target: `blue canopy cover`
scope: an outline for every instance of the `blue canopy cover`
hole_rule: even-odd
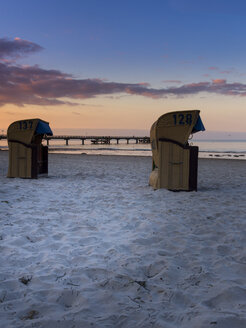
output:
[[[196,123],[192,131],[192,133],[195,133],[201,131],[205,131],[205,128],[202,121],[200,117],[200,115],[199,115]]]
[[[53,133],[52,130],[50,128],[48,123],[41,121],[39,121],[35,132],[38,134],[42,134],[51,135],[52,137]]]

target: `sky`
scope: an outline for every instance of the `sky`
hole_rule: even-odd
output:
[[[38,117],[49,122],[52,129],[114,129],[149,130],[154,121],[163,114],[172,111],[198,109],[207,131],[220,131],[246,133],[245,123],[246,117],[246,2],[242,0],[203,0],[83,0],[2,0],[0,4],[0,132],[5,131],[14,120]]]

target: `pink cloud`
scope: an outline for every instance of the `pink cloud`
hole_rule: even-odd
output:
[[[139,83],[138,84],[138,85],[147,87],[151,85],[150,84],[146,82],[141,82]]]
[[[4,63],[0,63],[0,81],[1,85],[0,94],[0,105],[9,104],[14,104],[20,106],[27,104],[44,105],[61,105],[63,104],[76,105],[76,100],[91,98],[103,95],[112,96],[118,94],[138,95],[155,99],[171,96],[175,96],[180,97],[202,93],[214,93],[226,95],[242,96],[246,96],[246,84],[240,83],[229,83],[224,79],[215,79],[210,82],[203,82],[184,84],[178,87],[170,87],[158,89],[150,87],[148,83],[144,82],[138,83],[128,83],[110,82],[99,79],[75,79],[71,75],[55,70],[45,70],[36,66],[29,66],[25,67],[19,66],[11,66]],[[64,100],[64,98],[72,100],[69,102]]]
[[[214,66],[211,66],[207,68],[210,70],[219,70],[219,68]]]
[[[223,70],[225,71],[220,71],[220,74],[229,74],[233,73],[233,70]]]
[[[211,81],[215,84],[225,84],[226,82],[226,80],[224,79],[215,79]]]

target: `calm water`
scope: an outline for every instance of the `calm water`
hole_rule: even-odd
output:
[[[92,145],[90,141],[86,141],[85,145],[81,145],[81,141],[77,140],[70,140],[68,146],[65,145],[65,141],[61,140],[51,140],[49,147],[49,151],[55,153],[80,154],[90,154],[113,155],[123,155],[146,156],[152,156],[150,144],[137,144],[133,141],[128,144],[123,139],[118,145],[114,141],[109,145]],[[219,158],[246,159],[246,140],[206,140],[193,141],[189,145],[199,146],[199,158]],[[6,140],[0,140],[0,149],[4,150],[8,149]]]

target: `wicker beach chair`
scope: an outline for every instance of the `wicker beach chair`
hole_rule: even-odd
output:
[[[7,133],[7,137],[9,149],[9,158],[8,177],[37,178],[39,174],[44,173],[48,173],[48,147],[42,145],[42,140],[44,135],[51,135],[53,134],[49,126],[49,123],[44,121],[40,119],[28,119],[13,122],[9,127]]]
[[[155,189],[164,188],[175,191],[183,190],[186,191],[197,190],[197,178],[198,156],[198,147],[190,146],[188,140],[191,134],[205,130],[199,114],[200,110],[194,110],[190,111],[182,111],[172,112],[162,115],[152,126],[150,132],[150,138],[152,150],[152,171],[149,180],[149,184]]]

